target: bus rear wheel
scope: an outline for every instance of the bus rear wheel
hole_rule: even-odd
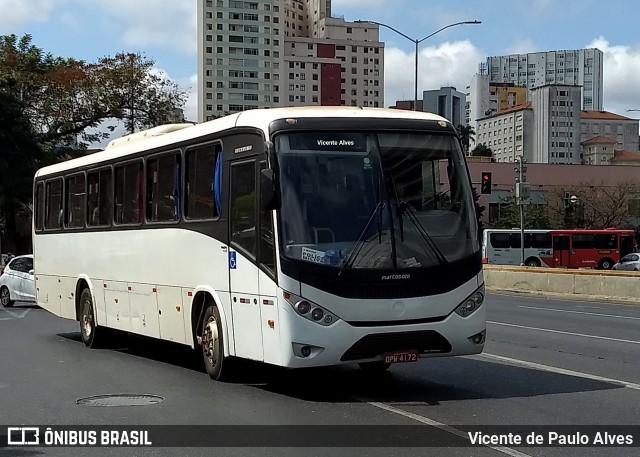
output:
[[[94,348],[102,347],[106,342],[108,329],[99,327],[97,327],[90,288],[85,288],[82,292],[80,299],[80,325],[82,340],[87,347]]]
[[[613,260],[608,258],[603,258],[605,259],[601,259],[599,263],[599,268],[601,269],[608,270],[612,269],[613,264],[614,264]]]
[[[207,374],[214,380],[222,380],[223,376],[223,366],[227,361],[224,355],[224,350],[222,324],[219,312],[216,305],[208,302],[204,315],[202,329],[202,350],[205,367]]]

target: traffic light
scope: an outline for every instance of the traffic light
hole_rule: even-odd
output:
[[[492,173],[490,172],[482,172],[481,183],[481,194],[491,194],[492,186]]]

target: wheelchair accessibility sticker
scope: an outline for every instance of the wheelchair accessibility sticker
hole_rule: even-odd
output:
[[[229,268],[232,269],[236,269],[237,264],[236,261],[236,252],[234,251],[230,251],[229,254]]]

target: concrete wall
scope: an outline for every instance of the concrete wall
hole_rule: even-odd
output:
[[[640,273],[636,272],[603,271],[593,270],[579,270],[485,265],[484,270],[485,286],[490,290],[504,290],[576,295],[591,299],[615,299],[640,303]]]

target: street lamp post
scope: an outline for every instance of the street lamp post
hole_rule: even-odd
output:
[[[475,21],[463,21],[454,23],[447,25],[420,39],[414,39],[393,27],[380,22],[368,20],[359,20],[355,23],[370,23],[387,28],[393,31],[414,43],[415,47],[415,65],[414,88],[414,92],[413,111],[417,110],[418,92],[418,70],[419,44],[424,41],[442,31],[451,27],[467,24],[481,24],[481,21],[473,20]]]

